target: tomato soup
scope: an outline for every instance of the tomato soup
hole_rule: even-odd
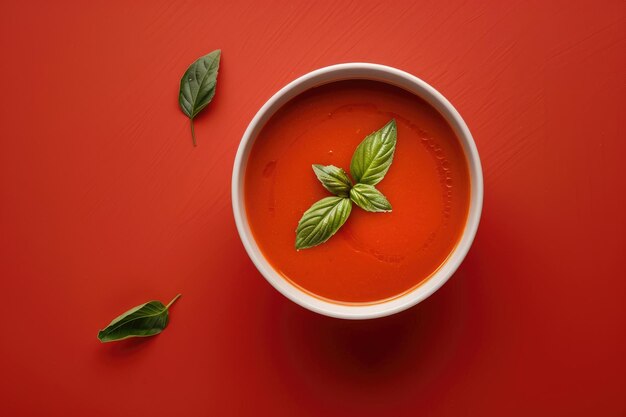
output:
[[[461,145],[447,121],[424,100],[400,88],[374,81],[352,80],[337,82],[314,88],[294,98],[275,113],[265,125],[254,142],[246,167],[244,190],[247,219],[258,246],[270,264],[290,282],[316,297],[339,303],[376,303],[404,294],[424,282],[444,263],[459,241],[466,223],[469,208],[470,184],[468,165]],[[316,247],[295,251],[296,226],[303,213],[315,202],[330,195],[317,179],[312,169],[311,164],[335,165],[348,172],[353,152],[365,136],[381,128],[393,118],[397,121],[397,143],[394,159],[386,176],[376,187],[387,197],[393,208],[391,213],[369,213],[354,205],[350,216],[342,228],[326,242]]]

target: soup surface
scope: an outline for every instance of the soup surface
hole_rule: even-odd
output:
[[[469,206],[470,184],[467,162],[460,143],[445,119],[425,101],[399,88],[373,81],[353,80],[336,82],[312,89],[298,96],[279,109],[266,124],[256,139],[247,162],[244,190],[247,217],[254,236],[262,252],[271,265],[293,284],[318,297],[336,302],[355,303],[373,303],[398,296],[418,286],[439,268],[456,246],[465,226]],[[330,195],[317,179],[312,169],[311,164],[336,165],[348,172],[353,152],[365,136],[381,128],[393,117],[397,122],[397,144],[393,162],[386,176],[376,187],[387,197],[393,208],[391,213],[369,213],[354,205],[350,216],[342,228],[326,242],[316,247],[295,251],[296,226],[303,213],[315,202]]]

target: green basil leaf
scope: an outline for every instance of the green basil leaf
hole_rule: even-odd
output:
[[[197,114],[205,108],[213,98],[215,94],[218,71],[220,61],[221,51],[216,50],[202,57],[201,57],[191,64],[184,74],[180,82],[179,103],[182,111],[190,118],[191,124],[191,130],[194,146],[196,146],[195,134],[194,130],[193,121]]]
[[[169,307],[182,295],[178,294],[167,306],[163,305],[160,301],[152,301],[135,307],[127,311],[113,320],[105,329],[99,331],[98,338],[102,343],[121,340],[133,337],[145,337],[154,335],[159,333],[167,326],[169,319],[168,313]]]
[[[366,137],[356,149],[351,161],[350,170],[352,176],[357,183],[375,185],[381,181],[387,172],[392,162],[396,145],[397,135],[397,128],[395,119],[393,119],[379,130]]]
[[[327,190],[336,195],[342,197],[349,197],[350,193],[350,188],[352,187],[352,183],[350,179],[343,169],[337,167],[332,165],[326,166],[315,164],[312,167],[318,179]]]
[[[363,209],[370,212],[388,212],[392,211],[392,206],[383,194],[372,185],[364,184],[356,184],[350,191],[350,197],[353,202]]]
[[[350,215],[352,204],[350,198],[338,197],[327,197],[313,204],[303,215],[298,225],[296,232],[296,241],[295,246],[297,250],[302,249],[309,248],[323,243],[333,236],[345,222]]]

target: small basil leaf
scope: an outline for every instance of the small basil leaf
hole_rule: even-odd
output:
[[[379,130],[366,137],[356,149],[351,161],[350,170],[355,182],[364,184],[375,185],[381,181],[387,172],[392,162],[396,145],[397,135],[397,128],[395,119],[393,119]]]
[[[388,212],[392,211],[392,207],[384,195],[373,186],[366,184],[356,184],[350,191],[350,197],[353,202],[363,209],[370,212]]]
[[[342,197],[349,197],[350,189],[352,187],[352,183],[350,179],[343,169],[337,167],[332,165],[326,166],[315,164],[312,167],[318,179],[327,190],[336,195]]]
[[[221,54],[221,50],[216,50],[202,57],[201,57],[191,64],[184,74],[180,82],[179,101],[182,112],[189,117],[191,122],[191,130],[194,146],[196,146],[195,134],[194,130],[193,121],[197,114],[207,106],[213,98],[215,94],[217,77]]]
[[[309,248],[323,243],[333,236],[345,222],[350,215],[352,204],[350,198],[336,197],[327,197],[313,204],[303,215],[298,225],[296,232],[296,241],[295,246],[297,250],[302,249]]]
[[[145,337],[154,335],[159,333],[167,326],[169,319],[168,313],[169,307],[182,295],[178,294],[167,306],[163,305],[160,301],[151,301],[133,308],[127,311],[113,320],[105,329],[99,331],[98,338],[102,343],[121,340],[133,337]]]

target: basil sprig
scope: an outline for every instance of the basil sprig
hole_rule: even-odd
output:
[[[318,179],[327,190],[335,195],[335,197],[327,197],[313,204],[303,215],[298,224],[296,231],[296,239],[295,246],[297,250],[313,247],[325,242],[333,236],[343,225],[351,213],[352,203],[369,212],[392,212],[392,206],[384,195],[374,187],[384,178],[393,160],[397,139],[397,124],[393,118],[385,126],[369,135],[361,142],[355,151],[351,160],[350,171],[355,184],[351,180],[344,170],[332,165],[326,166],[315,164],[312,167]]]
[[[181,79],[179,95],[179,101],[180,107],[184,114],[188,116],[190,120],[193,145],[196,146],[196,142],[194,128],[193,120],[211,101],[215,95],[217,78],[221,54],[221,50],[216,50],[206,55],[199,58],[189,66]]]

